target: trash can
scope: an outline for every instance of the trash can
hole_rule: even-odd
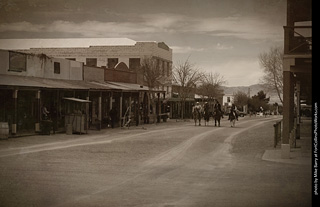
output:
[[[167,122],[168,116],[169,115],[163,115],[163,122]]]
[[[72,135],[73,133],[73,129],[72,124],[67,124],[66,127],[66,134],[68,135]]]
[[[50,135],[50,134],[52,127],[52,121],[50,120],[44,120],[42,121],[41,122],[41,133],[44,135]]]
[[[8,122],[0,122],[0,139],[8,139],[9,135],[9,129]]]

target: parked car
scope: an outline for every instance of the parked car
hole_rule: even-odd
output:
[[[257,111],[256,116],[261,116],[262,117],[263,116],[263,112],[258,112]]]

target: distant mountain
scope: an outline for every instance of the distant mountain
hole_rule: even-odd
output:
[[[271,104],[276,102],[279,104],[281,104],[281,102],[276,92],[274,92],[268,89],[265,85],[261,84],[253,84],[255,85],[245,86],[235,86],[231,87],[223,86],[221,87],[224,92],[224,94],[234,94],[240,91],[250,95],[249,96],[251,97],[255,95],[257,95],[258,92],[262,90],[263,92],[267,94],[267,97],[270,97],[270,102]]]

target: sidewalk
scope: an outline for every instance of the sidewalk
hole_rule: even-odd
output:
[[[170,119],[166,122],[147,124],[142,124],[138,126],[123,127],[124,128],[118,127],[113,129],[109,128],[98,130],[88,130],[88,134],[76,134],[68,135],[65,133],[59,133],[47,135],[40,135],[35,134],[35,135],[22,136],[0,140],[0,151],[14,149],[14,148],[29,147],[37,145],[51,145],[55,143],[72,142],[77,142],[82,140],[89,139],[99,136],[100,137],[104,136],[109,136],[114,134],[118,134],[122,132],[128,132],[134,130],[144,130],[163,129],[173,124],[183,124],[183,122],[176,121],[176,119]]]
[[[281,148],[270,149],[266,150],[265,151],[262,157],[262,160],[275,162],[291,164],[306,165],[311,165],[312,147],[312,122],[311,118],[302,118],[302,123],[300,123],[300,139],[296,139],[296,148],[291,148],[290,151],[290,159],[282,159],[281,156]]]

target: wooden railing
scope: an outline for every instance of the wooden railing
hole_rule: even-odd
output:
[[[279,120],[281,121],[277,121],[273,126],[274,126],[274,148],[276,148],[278,144],[279,143],[280,143],[282,136],[282,120]]]

